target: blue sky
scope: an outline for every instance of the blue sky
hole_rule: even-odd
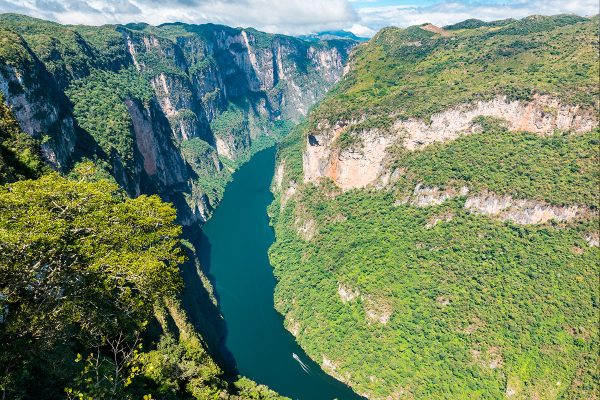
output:
[[[96,25],[107,23],[146,22],[153,24],[178,21],[193,23],[213,22],[232,26],[253,27],[270,32],[290,34],[300,34],[333,29],[345,29],[362,36],[370,36],[383,27],[391,25],[403,27],[428,22],[441,26],[471,18],[490,20],[508,18],[520,18],[534,14],[550,15],[562,13],[572,13],[582,15],[596,15],[599,11],[598,0],[374,0],[0,0],[0,12],[16,12],[63,23]]]

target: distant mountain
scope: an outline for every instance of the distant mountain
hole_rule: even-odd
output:
[[[489,27],[500,26],[508,24],[515,21],[514,19],[506,19],[487,22],[477,19],[467,19],[469,20],[462,21],[458,23],[445,26],[444,25],[444,29],[448,30],[469,29],[474,29],[482,27]]]
[[[368,38],[360,37],[349,31],[341,30],[332,30],[328,31],[323,31],[306,35],[299,36],[299,38],[309,41],[316,42],[321,40],[325,40],[344,39],[351,40],[359,42],[363,42],[368,41]]]

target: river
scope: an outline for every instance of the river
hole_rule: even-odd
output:
[[[316,363],[312,362],[283,325],[283,318],[274,308],[273,294],[276,281],[273,275],[267,252],[274,239],[274,232],[270,226],[266,209],[273,199],[270,186],[274,171],[275,148],[271,147],[258,153],[235,173],[232,181],[227,187],[222,201],[210,220],[203,226],[200,241],[200,261],[213,283],[226,325],[225,351],[233,357],[240,374],[267,386],[287,397],[304,400],[335,399],[361,399],[345,385],[324,373]]]

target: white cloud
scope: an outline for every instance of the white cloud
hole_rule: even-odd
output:
[[[299,34],[332,29],[347,29],[360,36],[370,36],[383,27],[393,25],[402,27],[429,22],[439,25],[445,25],[471,18],[486,20],[523,17],[534,14],[545,14],[572,13],[582,15],[592,15],[598,13],[598,0],[515,0],[511,2],[503,0],[451,0],[432,5],[396,5],[378,6],[377,0],[288,0],[0,0],[0,12],[17,12],[64,23],[97,25],[107,23],[145,22],[153,24],[178,21],[192,23],[218,23],[233,26],[251,26],[264,31],[291,34]]]
[[[104,0],[0,0],[0,12],[19,12],[38,17],[71,24],[90,24],[97,25],[107,23],[145,22],[152,24],[178,21],[192,23],[218,23],[233,26],[252,26],[265,31],[292,34],[297,34],[329,29],[336,29],[342,26],[349,25],[358,20],[358,15],[347,0],[282,0],[276,1],[262,0]]]
[[[569,13],[581,15],[593,15],[599,12],[597,0],[521,0],[510,2],[499,3],[491,1],[487,2],[471,2],[467,0],[459,1],[442,2],[434,5],[426,6],[396,6],[366,7],[359,10],[360,24],[375,30],[391,25],[403,27],[429,22],[442,26],[462,21],[471,18],[475,18],[487,21],[509,18],[520,18],[534,14],[551,15],[565,13]]]

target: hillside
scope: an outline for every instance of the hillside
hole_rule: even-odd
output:
[[[387,27],[352,53],[348,72],[280,146],[274,188],[276,199],[270,209],[277,240],[269,252],[278,282],[275,294],[276,307],[285,317],[286,325],[309,355],[325,369],[371,399],[538,399],[591,399],[598,393],[598,237],[599,132],[598,127],[598,19],[564,15],[485,23],[473,20],[440,29],[430,24],[402,29]]]
[[[179,299],[182,286],[179,267],[186,257],[193,257],[191,245],[180,238],[182,228],[174,223],[175,209],[155,196],[129,198],[106,172],[98,169],[90,162],[80,164],[65,178],[44,165],[40,143],[22,131],[10,108],[0,101],[0,277],[0,393],[4,399],[59,399],[70,398],[128,399],[151,398],[174,399],[192,398],[251,399],[283,399],[274,392],[245,378],[227,375],[211,356],[206,341],[190,323]]]
[[[186,225],[205,221],[218,203],[232,171],[253,152],[272,143],[283,135],[340,77],[347,54],[356,42],[349,40],[325,40],[311,43],[292,37],[210,24],[203,25],[165,24],[157,27],[144,24],[89,26],[67,26],[13,14],[2,14],[0,18],[0,90],[24,131],[41,142],[44,159],[57,171],[68,172],[78,163],[88,160],[108,172],[130,196],[157,193],[164,199],[174,203],[178,211],[178,221]]]

